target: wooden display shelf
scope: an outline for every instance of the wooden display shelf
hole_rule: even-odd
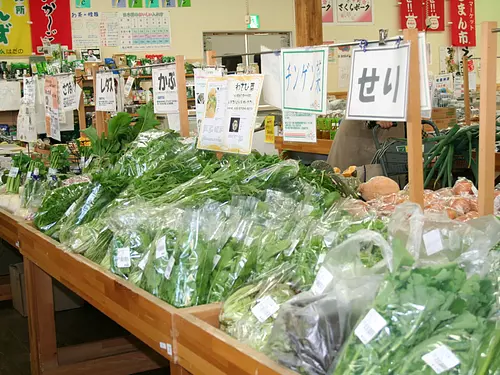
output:
[[[280,153],[284,151],[290,151],[316,154],[327,155],[329,154],[333,141],[331,140],[318,139],[316,143],[296,142],[284,142],[283,137],[277,136],[275,138],[275,147],[278,151]]]
[[[10,300],[12,299],[12,295],[10,283],[10,279],[9,275],[4,275],[0,276],[0,301],[5,301]]]
[[[0,220],[0,237],[12,246],[18,249],[19,245],[18,240],[19,236],[18,232],[19,228],[19,222],[23,219],[18,218],[11,214],[1,209]]]

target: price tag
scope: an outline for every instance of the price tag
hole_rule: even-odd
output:
[[[127,79],[126,83],[124,87],[124,96],[127,97],[129,96],[135,79],[133,76],[129,76]]]
[[[442,241],[442,238],[439,230],[436,229],[424,234],[423,237],[425,247],[427,255],[430,256],[435,254],[443,250],[444,248]]]
[[[294,251],[295,250],[297,245],[299,242],[299,240],[297,239],[295,240],[293,240],[290,247],[285,253],[286,256],[291,256],[291,255]]]
[[[318,256],[318,260],[317,265],[322,265],[326,256],[326,255],[327,254],[323,253]]]
[[[167,237],[163,236],[156,242],[156,259],[164,257],[167,255],[166,246],[166,238]]]
[[[332,282],[333,278],[333,276],[325,267],[321,267],[319,270],[315,280],[310,290],[313,294],[318,295],[322,294],[328,285]]]
[[[26,179],[29,180],[32,176],[33,172],[32,171],[28,171],[27,174]]]
[[[252,244],[255,238],[254,237],[246,236],[244,240],[244,244],[246,247],[250,247]]]
[[[76,206],[76,202],[74,202],[67,210],[64,215],[66,217],[67,217],[74,211]]]
[[[19,168],[17,167],[11,167],[11,168],[9,172],[8,177],[14,178],[17,177],[17,176],[19,172]]]
[[[141,270],[145,271],[144,270],[147,264],[149,252],[145,254],[140,262],[139,262],[138,266]]]
[[[251,310],[255,317],[263,324],[268,318],[274,314],[279,310],[279,306],[274,300],[271,296],[266,296],[259,301],[256,305],[251,308]]]
[[[371,309],[360,323],[356,328],[354,332],[357,337],[366,345],[388,324],[381,315],[375,310]]]
[[[129,246],[124,248],[118,248],[117,251],[117,256],[116,263],[118,268],[127,268],[131,267],[131,261],[130,250]]]
[[[214,270],[217,266],[221,258],[222,257],[218,254],[217,253],[214,257],[213,262],[213,269],[211,270]]]
[[[33,172],[34,177],[35,176],[39,176],[39,168],[35,168]]]
[[[433,369],[436,374],[440,374],[449,370],[459,365],[461,360],[453,353],[447,346],[443,345],[430,352],[422,356],[422,360]]]
[[[55,176],[57,174],[58,170],[54,168],[49,168],[48,172],[49,176]]]
[[[171,275],[175,262],[175,258],[172,256],[168,262],[165,270],[164,275],[166,279],[170,279]]]
[[[85,158],[83,155],[80,160],[80,167],[82,170],[85,166]]]

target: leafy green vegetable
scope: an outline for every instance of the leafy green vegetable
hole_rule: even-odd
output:
[[[29,156],[21,152],[13,156],[12,157],[12,166],[11,171],[13,170],[12,168],[17,168],[17,171],[14,176],[9,175],[7,179],[6,187],[8,193],[18,194],[20,188],[22,175],[26,174],[31,160]]]

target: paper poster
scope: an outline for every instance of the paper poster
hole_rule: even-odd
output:
[[[337,24],[374,24],[374,0],[336,0],[336,15],[335,20]]]
[[[191,7],[191,0],[178,0],[178,6],[181,7]]]
[[[60,107],[61,111],[70,111],[77,110],[79,105],[79,101],[77,97],[77,92],[75,83],[72,75],[65,75],[57,77],[58,82],[59,96]]]
[[[33,107],[30,108],[26,103],[22,103],[20,107],[17,119],[17,139],[24,142],[35,142],[37,139],[37,131],[34,117],[35,115],[35,108]]]
[[[75,49],[83,48],[96,47],[101,46],[100,35],[100,12],[71,12],[71,25],[73,36],[73,45]]]
[[[438,90],[445,89],[450,92],[453,91],[454,84],[453,75],[454,74],[449,73],[448,74],[444,74],[438,75],[435,77],[435,89]]]
[[[97,73],[96,78],[96,111],[105,111],[116,112],[116,96],[115,87],[114,76],[112,72],[104,72],[102,73]]]
[[[76,4],[76,8],[87,8],[87,9],[91,8],[91,0],[75,0]]]
[[[162,2],[162,7],[176,7],[176,0],[161,0]]]
[[[267,143],[274,144],[275,140],[275,116],[266,116],[265,121],[265,143]]]
[[[59,106],[58,108],[58,85],[56,77],[46,77],[44,87],[45,111],[45,129],[47,136],[59,141],[61,140],[60,131]]]
[[[120,44],[121,50],[125,52],[132,51],[139,51],[143,50],[148,51],[170,48],[171,44],[170,19],[168,11],[158,11],[150,12],[125,12],[120,14],[121,31],[120,38]]]
[[[99,46],[106,47],[115,47],[119,46],[120,35],[121,29],[120,30],[121,22],[120,23],[121,18],[117,12],[100,12],[99,32],[100,42]]]
[[[327,87],[328,47],[314,48],[283,49],[281,56],[281,60],[282,104],[283,110],[287,110],[310,113],[322,114],[326,114],[327,108]]]
[[[450,0],[449,3],[451,27],[450,26],[451,43],[453,46],[466,47],[472,47],[476,46],[476,23],[475,0],[469,0],[465,2],[462,0]]]
[[[143,0],[128,0],[128,7],[131,8],[143,8]]]
[[[127,2],[126,0],[111,0],[112,7],[115,8],[126,8]]]
[[[199,132],[204,115],[205,111],[205,91],[206,87],[207,79],[211,77],[221,77],[223,72],[222,68],[206,68],[202,69],[194,69],[194,79],[196,98],[196,109],[197,127]]]
[[[21,87],[19,81],[14,81],[0,80],[0,111],[11,111],[20,109],[21,99]]]
[[[255,123],[264,75],[232,75],[228,76],[209,78],[205,89],[206,109],[198,140],[198,148],[203,149],[230,153],[247,154],[251,153]]]
[[[46,0],[30,0],[30,18],[32,22],[31,27],[32,48],[34,53],[43,54],[43,44],[42,40],[46,40],[52,44],[59,44],[68,47],[69,51],[73,49],[72,42],[71,16],[72,16],[70,0],[51,0],[50,2]]]
[[[261,54],[261,60],[262,74],[265,76],[262,93],[264,102],[275,107],[280,109],[282,105],[281,78],[280,62],[281,58],[279,53],[274,53],[270,54]],[[271,50],[266,47],[262,46],[260,50],[263,52]]]
[[[175,65],[163,65],[165,66],[153,67],[152,72],[153,98],[154,102],[154,110],[155,114],[161,114],[176,113],[179,111],[178,94],[177,82]]]
[[[322,0],[322,22],[325,23],[333,23],[334,19],[334,3],[333,5],[334,0]]]
[[[23,77],[23,96],[24,102],[29,108],[33,108],[35,107],[36,99],[36,86],[35,77]]]
[[[316,136],[316,115],[314,114],[303,113],[291,111],[283,111],[283,136],[285,142],[309,142],[314,143],[317,141]]]
[[[147,8],[159,8],[159,0],[145,0],[146,9]]]
[[[0,11],[0,54],[3,56],[24,56],[31,55],[32,46],[30,38],[25,36],[30,35],[29,0],[4,0],[0,2],[1,6]]]
[[[352,56],[351,47],[347,46],[345,47],[339,47],[338,50],[338,85],[337,85],[339,89],[346,89],[349,87]]]

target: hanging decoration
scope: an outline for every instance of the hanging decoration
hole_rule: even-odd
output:
[[[452,46],[463,47],[471,47],[476,46],[475,8],[475,0],[450,0],[450,19],[452,23],[450,28],[451,34]]]

